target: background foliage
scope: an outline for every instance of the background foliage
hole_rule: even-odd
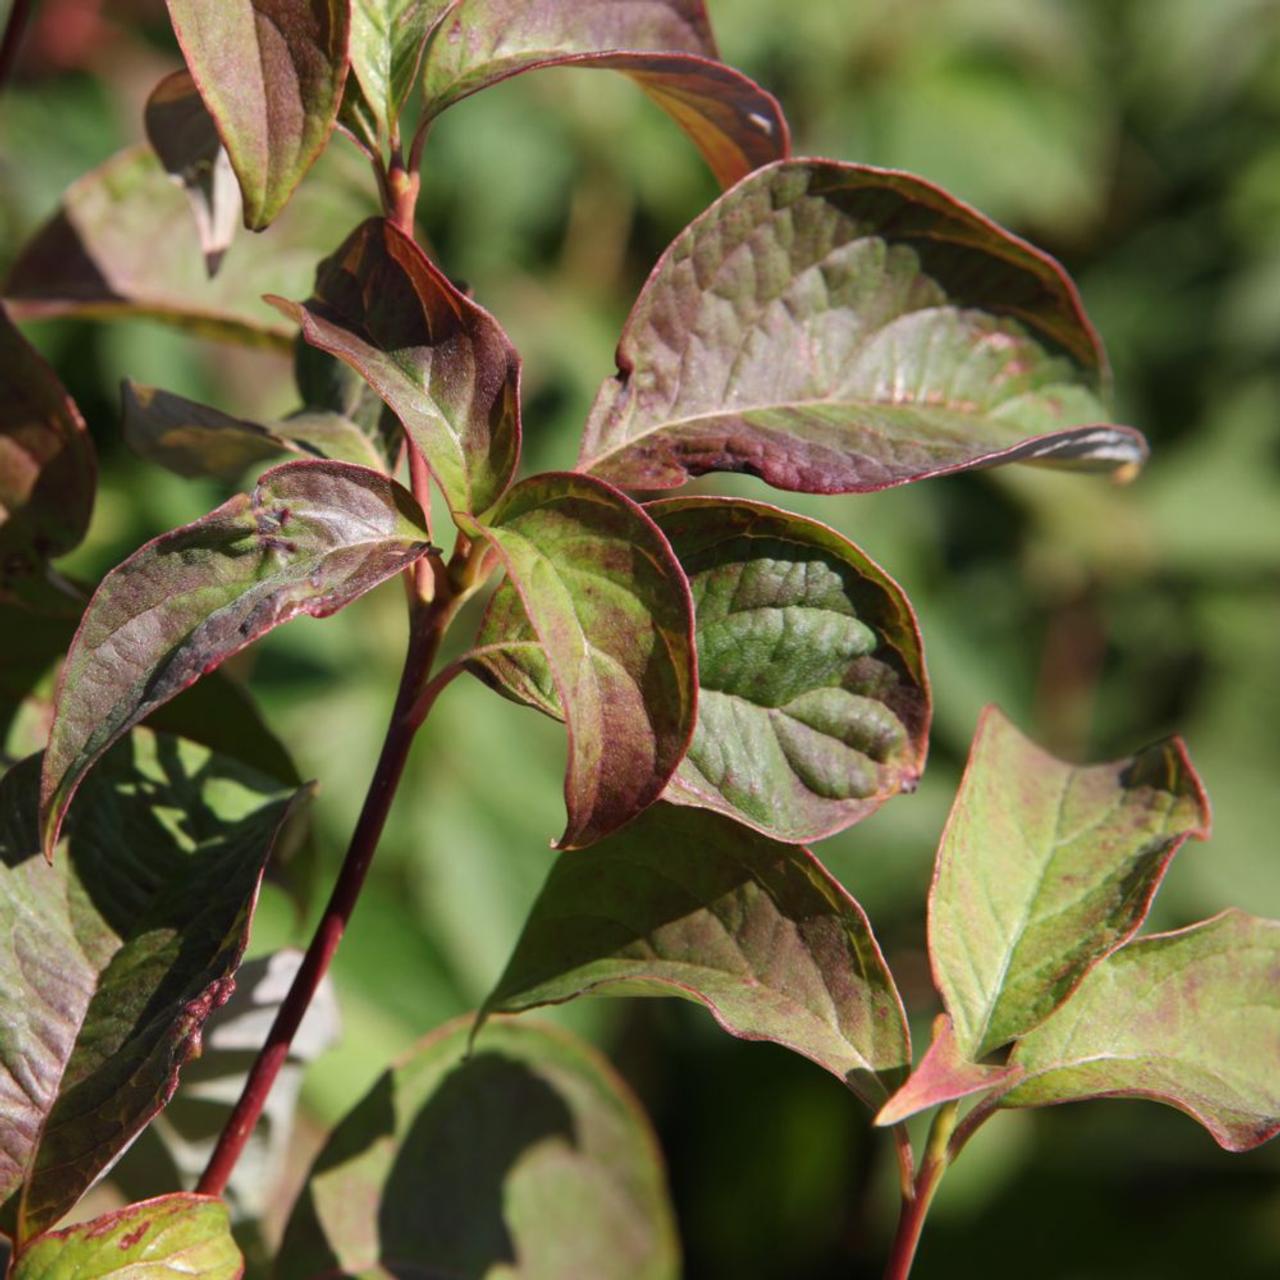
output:
[[[833,523],[892,571],[919,609],[937,705],[931,760],[921,789],[823,847],[823,858],[869,911],[910,1007],[929,1008],[923,902],[934,848],[981,705],[992,700],[1060,755],[1105,760],[1175,730],[1184,734],[1216,807],[1213,842],[1184,850],[1158,900],[1153,927],[1176,927],[1235,903],[1280,917],[1275,831],[1280,827],[1280,448],[1280,5],[1262,0],[712,0],[723,55],[780,96],[792,123],[798,151],[916,170],[1059,255],[1078,280],[1115,363],[1119,416],[1148,434],[1155,459],[1132,489],[1022,467],[945,479],[869,497],[787,498],[790,507]],[[630,303],[658,252],[715,193],[710,176],[675,128],[623,79],[545,71],[459,105],[435,126],[421,206],[426,233],[450,271],[470,282],[525,356],[525,427],[530,470],[571,466],[582,423]],[[562,746],[555,726],[461,681],[447,693],[419,747],[335,974],[346,1035],[308,1071],[302,1098],[316,1130],[333,1124],[365,1091],[388,1057],[446,1018],[473,1008],[495,982],[552,857],[546,843],[559,831]],[[671,1002],[592,1002],[561,1015],[604,1046],[654,1114],[667,1152],[689,1275],[848,1277],[851,1254],[871,1273],[894,1217],[891,1152],[869,1146],[863,1116],[826,1072],[778,1050],[724,1038],[701,1011]],[[1230,1158],[1173,1111],[1136,1104],[1005,1115],[975,1142],[944,1185],[917,1264],[920,1277],[985,1275],[997,1255],[1035,1256],[1042,1276],[1274,1275],[1280,1262],[1280,1149]],[[143,0],[45,0],[0,113],[0,270],[75,177],[141,135],[141,104],[155,80],[178,64],[161,4]],[[88,540],[62,567],[95,578],[159,531],[195,518],[227,495],[213,484],[181,481],[132,457],[121,444],[118,380],[127,375],[262,421],[293,408],[285,360],[135,321],[28,326],[83,409],[104,462],[103,487]],[[320,778],[317,840],[294,866],[295,880],[328,882],[364,790],[398,672],[401,604],[392,585],[325,623],[295,622],[238,662],[307,776]],[[286,892],[269,890],[250,944],[258,954],[307,936]],[[343,184],[372,189],[352,147],[334,144]],[[717,490],[769,497],[754,481],[719,481]],[[333,244],[352,223],[350,202],[334,212]]]

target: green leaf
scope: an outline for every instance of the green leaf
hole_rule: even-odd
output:
[[[1146,457],[1145,442],[1132,429],[1108,426],[1099,394],[1106,381],[1105,359],[1073,287],[1057,263],[931,185],[905,174],[815,159],[775,164],[743,181],[677,237],[652,274],[633,309],[618,348],[618,377],[605,382],[590,415],[579,466],[625,487],[666,489],[710,471],[747,471],[783,489],[820,493],[872,491],[942,473],[1017,460],[1130,471]]]
[[[91,600],[61,672],[41,791],[42,825],[50,853],[66,806],[89,767],[122,733],[252,641],[299,614],[326,617],[416,561],[428,548],[421,510],[402,486],[372,470],[334,462],[291,462],[264,473],[251,495],[238,495],[204,518],[154,539],[106,576]]]
[[[181,1066],[199,1050],[201,1025],[228,994],[244,944],[265,860],[298,792],[190,743],[139,729],[108,753],[82,790],[69,817],[62,855],[52,867],[43,859],[35,804],[41,760],[32,756],[0,780],[0,1024],[5,1027],[0,1059],[0,1202],[17,1195],[17,1232],[20,1243],[54,1224],[173,1094]]]
[[[166,171],[182,186],[189,203],[208,275],[215,275],[243,214],[241,195],[225,147],[188,71],[182,70],[165,77],[148,98],[143,115],[147,137]]]
[[[85,535],[92,510],[96,483],[96,461],[93,445],[77,408],[49,366],[26,341],[0,305],[0,595],[20,581],[39,575],[48,561],[76,547]]]
[[[1018,1043],[1010,1061],[1024,1071],[1024,1079],[1000,1100],[1007,1107],[1036,1106],[1101,1097],[1146,1097],[1176,1107],[1203,1124],[1224,1149],[1243,1152],[1280,1133],[1280,980],[1280,923],[1232,910],[1182,931],[1140,938],[1097,965],[1063,1007]]]
[[[530,478],[512,489],[494,511],[487,525],[463,520],[463,531],[490,541],[519,597],[533,634],[545,654],[559,705],[565,709],[570,749],[564,790],[569,822],[556,847],[571,848],[598,840],[637,815],[662,793],[688,747],[696,716],[697,681],[692,608],[687,583],[666,539],[641,508],[599,480],[571,474],[548,474]]]
[[[908,1027],[896,988],[862,909],[808,850],[769,840],[716,814],[658,804],[625,830],[591,849],[558,857],[503,975],[483,1011],[515,1012],[592,993],[677,996],[704,1004],[727,1032],[745,1039],[776,1042],[819,1063],[872,1106],[881,1105],[911,1067]]]
[[[43,1236],[28,1247],[16,1261],[11,1280],[142,1280],[240,1280],[245,1261],[231,1234],[226,1207],[214,1197],[174,1194],[130,1206]]]
[[[298,183],[324,148],[336,120],[349,63],[350,5],[344,0],[167,0],[170,16],[190,72],[219,131],[242,189],[246,226],[257,231],[268,225],[283,208]]]
[[[744,75],[716,61],[717,54],[702,0],[616,0],[606,5],[593,0],[569,0],[532,6],[520,0],[461,0],[436,26],[428,44],[423,73],[427,120],[473,93],[527,70],[564,65],[618,70],[628,75],[687,132],[723,186],[730,186],[752,170],[789,154],[789,128],[775,99]]]
[[[525,1023],[492,1022],[467,1056],[468,1025],[457,1021],[432,1034],[386,1075],[336,1129],[317,1159],[287,1228],[276,1265],[278,1280],[310,1280],[321,1274],[499,1276],[520,1280],[674,1280],[679,1270],[675,1231],[653,1133],[628,1091],[600,1056],[564,1032]]]
[[[1071,766],[1052,757],[1025,738],[994,708],[988,708],[979,723],[968,766],[940,844],[929,912],[929,945],[935,978],[952,1019],[959,1053],[973,1060],[1032,1029],[1067,999],[1094,965],[1135,935],[1172,857],[1189,835],[1206,839],[1210,822],[1207,797],[1178,738],[1159,743],[1129,759],[1092,767]]]
[[[303,305],[272,296],[268,300],[301,325],[304,340],[347,363],[373,386],[400,419],[454,512],[482,513],[495,503],[514,475],[520,451],[519,357],[495,319],[456,290],[413,241],[383,218],[365,221],[317,270],[313,298]]]

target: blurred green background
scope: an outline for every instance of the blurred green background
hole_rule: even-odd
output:
[[[938,480],[872,497],[775,496],[747,479],[705,487],[769,497],[837,525],[899,578],[920,611],[938,707],[930,767],[921,790],[821,848],[822,857],[868,908],[924,1039],[935,1007],[924,949],[924,901],[934,849],[981,705],[993,700],[1050,747],[1078,759],[1124,754],[1169,731],[1183,733],[1215,803],[1215,837],[1178,856],[1152,923],[1178,927],[1232,904],[1280,917],[1280,4],[1267,0],[710,0],[723,53],[782,99],[800,152],[916,170],[1057,254],[1075,274],[1115,364],[1118,418],[1147,432],[1155,458],[1133,487],[1023,468]],[[500,318],[525,356],[526,469],[566,466],[631,300],[660,250],[715,194],[709,175],[676,129],[622,78],[560,70],[523,78],[461,104],[438,123],[427,152],[421,223],[442,263]],[[308,1073],[306,1137],[318,1134],[357,1100],[391,1056],[445,1018],[476,1006],[498,974],[551,860],[547,842],[560,828],[561,730],[468,682],[446,695],[417,748],[371,881],[335,967],[346,1038]],[[701,1011],[671,1002],[593,1001],[557,1015],[600,1040],[641,1094],[666,1149],[690,1277],[874,1277],[896,1214],[892,1155],[838,1081],[780,1050],[726,1039]],[[1229,1157],[1185,1117],[1147,1103],[1103,1103],[997,1118],[944,1182],[916,1269],[921,1280],[1003,1273],[1065,1279],[1280,1275],[1280,1145]],[[177,61],[159,0],[45,0],[0,109],[0,271],[78,175],[141,135],[141,102]],[[152,323],[64,321],[27,326],[81,404],[103,459],[103,485],[89,540],[63,567],[93,579],[158,531],[202,514],[224,495],[215,485],[186,483],[133,459],[120,444],[117,384],[125,374],[251,417],[294,407],[286,358],[199,341]],[[267,639],[239,668],[308,777],[319,778],[315,884],[336,866],[368,778],[399,668],[403,608],[394,585],[327,622],[300,621]],[[255,952],[305,937],[283,892],[269,890],[254,931]]]

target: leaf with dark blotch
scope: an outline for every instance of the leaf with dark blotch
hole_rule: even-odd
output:
[[[570,744],[564,792],[569,821],[557,847],[570,848],[596,841],[632,818],[659,797],[686,751],[696,720],[696,670],[692,609],[686,580],[665,538],[641,508],[600,481],[578,475],[548,474],[530,478],[512,489],[494,511],[488,525],[463,519],[463,531],[488,540],[501,560],[547,662],[560,706],[564,707]]]
[[[627,829],[590,850],[560,855],[535,905],[512,957],[483,1011],[514,1012],[594,993],[677,996],[704,1004],[724,1029],[741,1038],[776,1042],[819,1063],[874,1107],[880,1105],[903,1078],[911,1063],[909,1036],[900,998],[863,910],[808,850],[771,841],[716,814],[657,804]]]
[[[335,123],[349,66],[350,6],[345,0],[167,0],[170,16],[190,72],[223,141],[242,189],[245,225],[255,230],[267,226],[283,208],[298,183],[324,148]]]
[[[348,163],[356,158],[335,149],[267,235],[238,237],[227,252],[216,279],[209,280],[186,198],[165,172],[150,146],[127,148],[75,182],[66,192],[59,210],[24,247],[5,282],[4,292],[12,313],[20,319],[70,315],[144,315],[210,336],[275,346],[291,344],[296,331],[261,300],[263,292],[299,295],[309,289],[316,261],[348,227],[371,211],[366,171],[355,185]]]
[[[190,743],[138,729],[105,756],[73,805],[60,857],[52,867],[43,859],[35,800],[41,760],[34,756],[10,771],[0,783],[0,1020],[5,1029],[0,1065],[0,1203],[17,1196],[17,1236],[22,1242],[54,1224],[173,1094],[181,1066],[199,1050],[201,1026],[227,995],[245,942],[263,865],[297,792]]]
[[[627,1088],[597,1052],[559,1029],[505,1020],[489,1024],[468,1056],[468,1024],[458,1021],[437,1030],[386,1073],[333,1133],[313,1165],[276,1259],[278,1280],[311,1280],[322,1275],[500,1276],[516,1280],[674,1280],[679,1272],[678,1244],[657,1146],[649,1124]]]
[[[457,291],[414,242],[383,218],[365,221],[318,269],[312,299],[303,305],[273,297],[268,300],[301,325],[304,340],[349,364],[376,389],[402,422],[413,444],[420,450],[452,510],[480,514],[495,503],[514,476],[520,448],[519,357],[494,317]]]
[[[297,615],[328,616],[416,561],[428,548],[422,512],[406,490],[382,474],[346,463],[290,462],[264,473],[251,495],[238,495],[201,520],[158,537],[107,575],[91,600],[62,670],[41,790],[42,826],[50,852],[68,801],[96,758],[130,727],[257,638]]]
[[[226,1206],[214,1197],[174,1194],[126,1207],[38,1238],[16,1259],[11,1280],[238,1280],[244,1269],[244,1259],[232,1236]]]
[[[717,54],[702,0],[616,0],[608,5],[591,0],[542,0],[532,5],[519,0],[462,0],[439,22],[429,42],[424,67],[425,107],[428,119],[469,95],[525,71],[555,66],[613,69],[630,76],[690,136],[723,186],[730,186],[752,170],[790,154],[787,123],[776,100],[743,74],[715,60]]]
[[[48,561],[76,547],[87,531],[96,485],[96,461],[93,446],[76,406],[52,370],[12,324],[4,308],[0,306],[0,595],[15,581],[39,575]]]
[[[1122,948],[1094,969],[1062,1008],[1018,1043],[1010,1060],[1024,1072],[1024,1079],[1002,1098],[1002,1106],[1036,1106],[1103,1097],[1145,1097],[1174,1106],[1203,1124],[1224,1149],[1241,1152],[1261,1144],[1280,1131],[1280,923],[1232,910],[1182,931],[1145,937]]]
[[[1207,838],[1210,820],[1207,797],[1179,739],[1159,743],[1129,759],[1092,767],[1073,766],[1053,758],[1029,741],[993,707],[980,720],[968,766],[940,845],[930,901],[929,944],[935,979],[953,1021],[958,1052],[973,1060],[1026,1033],[1066,1000],[1093,966],[1137,932],[1174,853],[1190,835]]]
[[[166,171],[183,187],[190,206],[208,274],[214,276],[240,222],[242,211],[241,194],[226,151],[189,73],[185,70],[169,74],[149,96],[143,115],[148,138]]]
[[[681,234],[660,261],[632,311],[618,349],[619,375],[604,384],[588,421],[580,466],[627,488],[667,489],[708,471],[745,471],[784,489],[821,493],[870,491],[953,471],[1020,460],[1129,472],[1147,456],[1143,437],[1129,428],[1108,426],[1100,394],[1106,382],[1105,358],[1073,287],[1057,263],[930,184],[906,174],[820,160],[777,163],[739,183]]]
[[[881,1126],[896,1125],[911,1116],[946,1103],[1005,1086],[1022,1074],[1017,1067],[1006,1064],[979,1064],[964,1058],[957,1049],[950,1017],[943,1013],[935,1019],[932,1043],[905,1083],[884,1105],[876,1116],[875,1123]]]

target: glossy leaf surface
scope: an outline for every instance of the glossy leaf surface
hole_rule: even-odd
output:
[[[662,257],[631,313],[618,350],[619,375],[603,385],[588,423],[579,466],[625,487],[663,489],[710,471],[747,471],[782,489],[822,493],[870,491],[947,472],[1020,459],[1095,469],[1132,468],[1146,457],[1142,436],[1127,428],[1108,426],[1099,392],[1105,381],[1104,357],[1072,285],[1056,263],[931,185],[903,173],[816,160],[778,163],[744,180],[685,230]]]
[[[190,206],[208,274],[214,275],[233,238],[242,216],[242,203],[238,184],[212,118],[209,114],[189,73],[184,70],[166,76],[148,98],[143,116],[148,139],[167,172],[182,185]]]
[[[1094,965],[1138,931],[1172,856],[1189,835],[1207,837],[1210,815],[1205,794],[1179,739],[1159,743],[1130,759],[1092,767],[1069,766],[1037,748],[993,707],[980,721],[970,761],[941,842],[930,903],[929,942],[935,978],[953,1022],[959,1053],[974,1060],[1030,1030],[1065,1000]]]
[[[375,155],[385,153],[391,134],[415,82],[424,45],[432,25],[448,10],[447,0],[351,0],[351,69],[338,120]]]
[[[198,1050],[202,1024],[227,995],[245,942],[263,865],[297,792],[190,743],[138,729],[103,758],[72,809],[61,855],[52,867],[43,858],[36,810],[37,756],[13,768],[0,783],[0,940],[0,1022],[6,1029],[0,1056],[0,1202],[21,1194],[16,1217],[20,1242],[53,1225],[173,1093],[181,1066]]]
[[[281,1245],[277,1273],[281,1280],[308,1280],[321,1274],[506,1276],[514,1280],[675,1280],[679,1255],[656,1144],[643,1114],[608,1065],[586,1046],[559,1031],[523,1022],[496,1022],[488,1025],[467,1057],[467,1024],[454,1023],[433,1034],[383,1077],[333,1133],[311,1172]]]
[[[1011,1061],[1022,1068],[1026,1077],[1001,1100],[1006,1107],[1033,1106],[1102,1097],[1146,1097],[1178,1107],[1207,1128],[1221,1147],[1234,1151],[1248,1150],[1280,1132],[1280,981],[1280,923],[1232,910],[1185,930],[1138,939],[1095,967],[1066,1005],[1017,1044]]]
[[[167,0],[170,15],[190,72],[219,131],[242,189],[245,223],[252,229],[264,228],[282,210],[299,181],[324,148],[336,119],[348,68],[350,7],[346,0]]]
[[[156,538],[107,575],[92,598],[62,670],[41,790],[42,823],[50,852],[65,808],[84,774],[106,748],[133,725],[255,639],[299,614],[327,617],[410,564],[427,549],[422,514],[408,492],[379,472],[333,462],[292,462],[265,472],[251,495],[238,495],[204,518]]]
[[[37,575],[47,561],[74,548],[86,533],[93,504],[96,480],[96,455],[79,411],[48,364],[34,351],[0,306],[0,594],[15,581]]]
[[[384,219],[369,219],[318,269],[312,299],[304,304],[270,298],[280,310],[301,325],[304,340],[349,364],[380,393],[421,451],[452,510],[479,514],[492,506],[509,483],[517,465],[520,445],[519,358],[495,319],[456,290],[415,243]]]
[[[692,608],[684,576],[664,537],[642,509],[602,482],[578,475],[548,474],[530,478],[509,491],[486,525],[465,521],[463,529],[493,545],[521,602],[529,626],[488,641],[504,647],[508,641],[525,645],[529,630],[544,653],[559,705],[565,710],[569,741],[565,794],[568,822],[558,848],[590,844],[628,821],[659,797],[687,749],[696,718],[696,672]],[[495,633],[485,626],[481,642]]]
[[[243,1274],[243,1257],[232,1236],[226,1207],[213,1197],[175,1194],[131,1206],[44,1236],[32,1244],[16,1261],[12,1280],[235,1280]]]
[[[715,813],[657,804],[622,832],[589,850],[560,855],[530,915],[516,949],[485,1010],[515,1012],[596,992],[677,996],[704,1004],[724,1029],[740,1038],[776,1042],[819,1063],[874,1107],[880,1105],[906,1074],[911,1056],[906,1020],[898,994],[863,910],[807,850],[771,841]]]

